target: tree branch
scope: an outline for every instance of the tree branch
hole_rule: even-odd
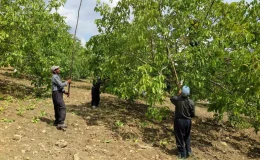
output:
[[[141,62],[145,64],[149,64],[143,60],[139,57],[138,57],[132,53],[130,51],[130,54],[136,58]]]
[[[210,82],[220,87],[225,90],[229,93],[232,94],[230,91],[221,84],[213,81],[211,80],[209,80]]]
[[[208,15],[211,10],[213,5],[215,2],[215,0],[212,0],[210,7],[204,19],[205,21],[207,19]]]

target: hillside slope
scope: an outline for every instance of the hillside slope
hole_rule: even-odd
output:
[[[172,134],[172,124],[170,118],[159,123],[146,119],[145,114],[147,106],[141,102],[131,103],[126,102],[108,94],[101,94],[101,103],[99,108],[93,110],[90,106],[90,84],[86,81],[72,83],[71,93],[70,97],[64,97],[67,108],[67,115],[66,122],[69,127],[66,131],[57,130],[52,124],[54,118],[51,98],[38,99],[32,96],[30,83],[24,79],[15,79],[10,76],[10,70],[6,69],[0,69],[0,127],[0,160],[16,159],[41,160],[55,159],[60,160],[76,160],[80,159],[85,160],[93,159],[98,160],[144,160],[157,159],[155,160],[177,159],[175,145],[175,140]],[[255,134],[252,129],[247,129],[239,130],[229,127],[224,123],[220,125],[214,123],[212,117],[213,113],[208,113],[206,109],[198,106],[196,112],[198,117],[193,120],[191,143],[194,156],[188,159],[205,160],[255,159],[260,159],[260,136]],[[167,99],[162,106],[168,106],[171,110],[175,110],[173,106]]]

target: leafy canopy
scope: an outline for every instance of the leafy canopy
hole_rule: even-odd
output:
[[[130,0],[120,0],[116,7],[111,8],[108,4],[98,1],[95,11],[100,13],[103,18],[95,20],[100,34],[91,38],[86,45],[87,49],[86,52],[89,59],[89,64],[94,64],[89,68],[95,76],[109,77],[108,91],[126,99],[135,99],[146,93],[146,102],[152,106],[157,102],[162,102],[165,97],[167,87],[166,82],[172,85],[171,91],[174,91],[175,86],[179,83],[177,79],[184,80],[184,84],[191,87],[193,99],[206,99],[210,102],[209,110],[216,112],[221,116],[224,112],[228,112],[231,120],[240,120],[245,116],[250,117],[250,123],[258,132],[260,125],[260,108],[259,99],[260,93],[259,76],[260,72],[259,67],[259,51],[260,5],[259,1],[255,0],[250,3],[244,1],[229,3],[224,3],[220,0],[197,0],[193,1],[187,0],[152,0],[148,1]]]
[[[0,57],[1,55],[0,66],[12,66],[17,70],[17,74],[31,75],[29,77],[37,90],[44,86],[50,86],[50,67],[53,65],[57,65],[61,66],[64,77],[69,76],[69,73],[72,54],[74,54],[79,57],[84,57],[84,51],[77,39],[74,46],[73,36],[69,33],[70,27],[65,22],[65,18],[58,14],[57,9],[65,4],[65,0],[52,0],[47,4],[45,4],[44,0],[1,0],[0,3]],[[78,58],[75,63],[73,74],[75,78],[79,78],[84,75],[79,74],[84,68],[84,62],[85,58]]]

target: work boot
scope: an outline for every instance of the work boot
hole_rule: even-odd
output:
[[[64,129],[68,127],[66,124],[58,124],[57,127],[57,129]]]
[[[187,155],[187,157],[189,157],[193,156],[192,153],[193,152],[188,152]]]
[[[58,126],[58,122],[54,121],[53,124],[53,126]]]
[[[178,160],[181,160],[186,159],[186,155],[183,153],[178,153]]]

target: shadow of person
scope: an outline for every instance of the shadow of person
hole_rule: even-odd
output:
[[[45,117],[40,117],[40,119],[39,117],[40,121],[47,123],[48,125],[52,125],[54,121]]]

